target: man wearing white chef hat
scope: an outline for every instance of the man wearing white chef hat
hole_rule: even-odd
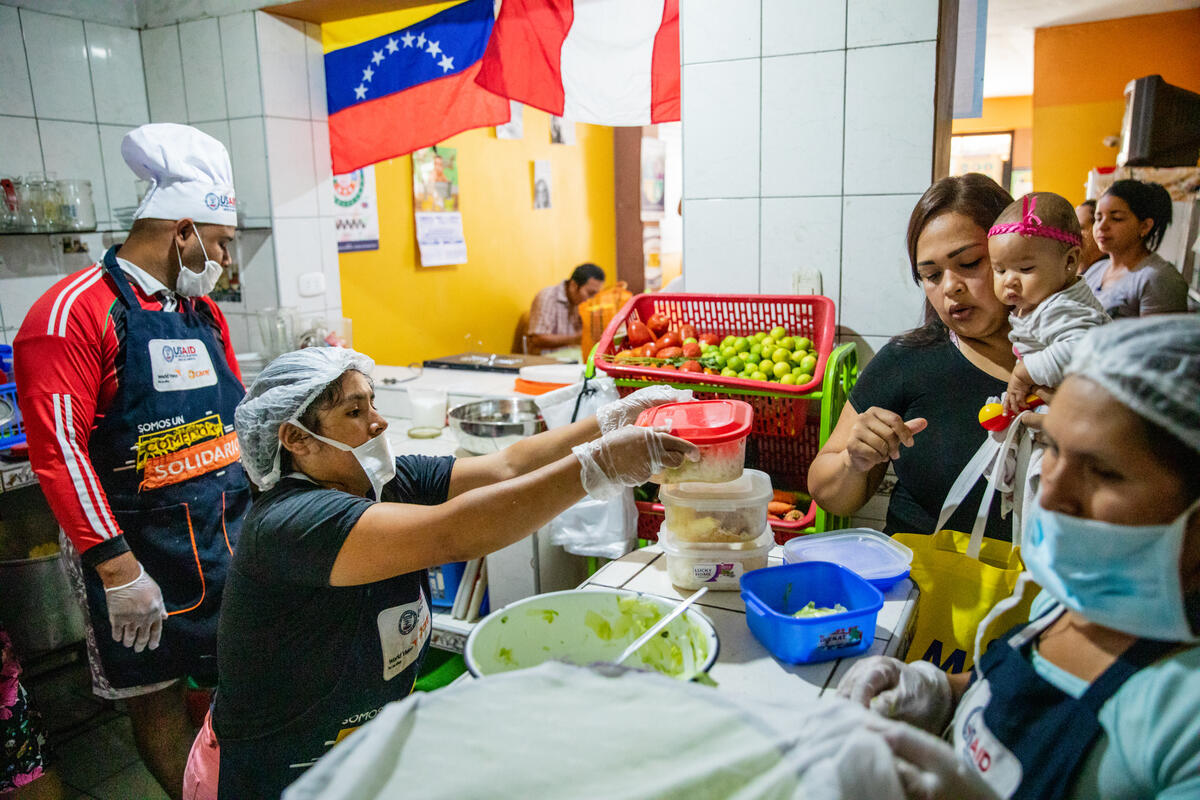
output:
[[[31,462],[65,535],[61,538],[76,592],[89,620],[87,643],[94,690],[101,697],[126,700],[142,760],[171,797],[179,797],[192,730],[185,709],[185,677],[216,682],[216,621],[227,569],[250,498],[232,416],[244,392],[226,321],[208,294],[231,259],[229,249],[236,227],[236,202],[229,156],[220,142],[192,127],[175,124],[146,124],[126,134],[121,153],[135,174],[151,182],[126,241],[108,251],[101,261],[58,282],[32,306],[14,342],[14,363]]]

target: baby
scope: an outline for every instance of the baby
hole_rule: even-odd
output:
[[[988,233],[990,258],[994,273],[994,292],[1003,303],[1012,307],[1009,338],[1019,359],[1012,373],[1003,402],[1005,411],[1013,414],[1027,407],[1026,398],[1035,387],[1056,387],[1061,381],[1075,344],[1091,327],[1111,321],[1090,288],[1076,273],[1081,265],[1081,234],[1076,212],[1067,200],[1054,193],[1034,191],[1006,208]]]

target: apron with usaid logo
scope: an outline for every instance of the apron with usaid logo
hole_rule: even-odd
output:
[[[103,586],[94,570],[85,570],[89,608],[107,678],[115,688],[153,683],[184,675],[215,676],[217,614],[230,557],[250,501],[248,484],[239,461],[240,452],[233,426],[234,409],[245,391],[227,363],[211,322],[185,297],[176,312],[142,309],[112,249],[104,256],[104,267],[115,284],[124,312],[123,366],[118,391],[89,438],[89,450],[97,475],[131,551],[162,590],[168,615],[159,648],[138,653],[112,640]]]

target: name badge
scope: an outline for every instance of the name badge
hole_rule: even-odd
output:
[[[429,609],[422,590],[417,601],[385,609],[378,614],[377,619],[383,658],[383,680],[390,680],[416,661],[423,645],[430,635],[431,621]]]
[[[1019,760],[987,727],[983,714],[992,699],[989,683],[984,679],[975,683],[964,695],[960,702],[953,721],[953,745],[961,760],[972,767],[999,796],[1005,798],[1012,798],[1023,779],[1023,768]]]
[[[149,352],[152,375],[152,385],[156,391],[163,392],[191,390],[217,384],[217,376],[209,353],[204,343],[198,339],[150,339]]]

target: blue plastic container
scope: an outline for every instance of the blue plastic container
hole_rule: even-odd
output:
[[[747,624],[754,635],[777,659],[789,663],[808,663],[858,655],[869,649],[874,639],[877,615],[883,604],[883,596],[880,591],[851,570],[831,562],[809,561],[764,568],[744,574],[741,579],[741,594],[746,606]],[[840,603],[848,611],[819,617],[797,618],[791,615],[812,601],[819,607],[832,607]]]
[[[431,605],[437,608],[449,609],[453,606],[465,570],[466,562],[452,562],[443,565],[431,567],[429,571],[431,596],[430,601]],[[486,615],[489,610],[489,600],[487,591],[485,591],[480,610],[480,616]]]

